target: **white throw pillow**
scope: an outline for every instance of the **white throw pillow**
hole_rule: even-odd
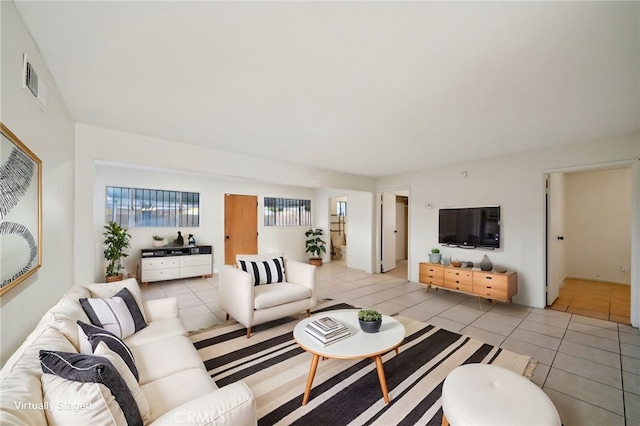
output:
[[[87,382],[86,383],[69,380],[52,374],[42,374],[42,380],[45,410],[48,425],[108,425],[127,426],[125,415],[109,389],[103,384]]]
[[[105,342],[99,342],[94,352],[95,355],[102,356],[108,359],[114,365],[121,375],[135,400],[144,424],[148,424],[150,420],[150,407],[146,398],[139,385],[137,380],[129,368],[120,355],[110,349]]]

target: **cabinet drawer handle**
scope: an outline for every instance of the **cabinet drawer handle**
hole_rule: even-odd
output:
[[[488,289],[489,289],[493,288],[490,286],[485,287]]]
[[[460,281],[456,280],[456,284],[459,284],[459,282]]]
[[[493,278],[489,276],[488,276],[484,278],[486,278],[486,279],[490,280]]]

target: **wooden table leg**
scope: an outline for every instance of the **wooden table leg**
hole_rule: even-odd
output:
[[[386,380],[383,367],[383,363],[380,354],[374,357],[379,380],[385,403],[389,404],[389,399],[387,387]]]
[[[310,392],[315,375],[319,359],[319,355],[313,354],[307,382],[305,391],[302,404],[303,406],[307,404],[309,398]]]

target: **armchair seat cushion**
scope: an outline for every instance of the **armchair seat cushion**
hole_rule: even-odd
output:
[[[255,288],[254,309],[264,309],[297,301],[310,298],[312,295],[312,290],[309,288],[301,285],[290,283],[273,283],[273,284],[257,286]]]

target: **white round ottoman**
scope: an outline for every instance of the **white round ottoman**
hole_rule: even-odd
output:
[[[442,404],[443,414],[442,425],[477,425],[496,426],[500,425],[517,426],[525,425],[546,426],[561,425],[561,421],[553,403],[545,393],[527,378],[505,368],[488,364],[466,364],[455,369],[446,377],[442,389]]]

